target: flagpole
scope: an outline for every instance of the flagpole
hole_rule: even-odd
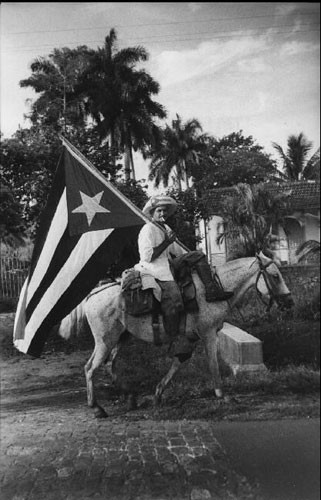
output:
[[[132,202],[119,191],[113,184],[109,182],[101,172],[74,146],[64,137],[60,133],[59,137],[64,145],[68,148],[73,155],[77,155],[78,158],[85,167],[93,170],[97,177],[102,180],[110,190],[112,190],[118,197],[123,198],[126,203],[139,215],[144,219],[146,223],[151,222],[159,228],[166,234],[166,230],[160,224],[152,220],[148,217]],[[176,241],[185,251],[189,252],[191,250],[176,237]]]

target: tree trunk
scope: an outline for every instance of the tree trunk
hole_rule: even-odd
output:
[[[188,190],[189,186],[189,182],[188,175],[186,167],[186,163],[184,159],[181,160],[181,165],[182,177],[185,178],[186,187]]]
[[[181,181],[180,170],[176,165],[176,180],[178,188],[178,191],[181,192],[182,192],[182,186]]]
[[[133,150],[131,146],[130,148],[130,152],[131,168],[131,173],[132,179],[135,181],[136,180],[135,169],[133,155]]]
[[[109,136],[109,141],[110,155],[111,161],[113,168],[113,173],[110,174],[110,179],[111,181],[115,181],[116,171],[116,160],[114,152],[114,146],[115,142],[114,137],[114,132],[115,131],[111,130]]]
[[[131,152],[129,147],[127,143],[125,146],[124,159],[125,181],[129,181],[131,177]]]

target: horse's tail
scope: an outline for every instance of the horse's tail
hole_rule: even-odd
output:
[[[85,306],[85,299],[64,318],[62,320],[58,326],[58,334],[67,341],[71,336],[75,336],[86,331],[91,331],[85,314],[84,304]]]

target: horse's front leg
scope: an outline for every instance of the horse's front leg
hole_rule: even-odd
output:
[[[172,364],[168,372],[163,378],[157,386],[156,389],[154,399],[154,403],[156,406],[160,404],[162,399],[162,395],[165,389],[172,379],[182,364],[178,357],[175,356]]]
[[[121,347],[121,346],[120,342],[115,345],[111,351],[109,358],[106,362],[106,367],[109,374],[111,378],[113,383],[115,383],[117,378],[117,376],[115,370],[115,361]]]
[[[96,345],[93,353],[88,361],[85,366],[85,373],[87,389],[87,398],[89,407],[93,408],[95,417],[98,418],[105,418],[108,416],[104,409],[98,404],[95,396],[94,389],[93,377],[95,372],[99,367],[107,358],[109,353],[108,349],[105,344],[102,342]]]
[[[222,382],[219,368],[218,359],[218,339],[217,330],[212,330],[208,332],[207,336],[204,340],[205,344],[205,348],[209,364],[209,367],[213,378],[215,394],[217,398],[223,398]]]

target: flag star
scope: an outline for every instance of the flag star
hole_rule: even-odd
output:
[[[110,211],[100,205],[100,201],[103,194],[103,190],[99,193],[92,197],[91,197],[80,191],[81,198],[83,203],[71,212],[74,213],[85,213],[87,218],[88,225],[90,226],[93,219],[96,213],[110,213]]]

